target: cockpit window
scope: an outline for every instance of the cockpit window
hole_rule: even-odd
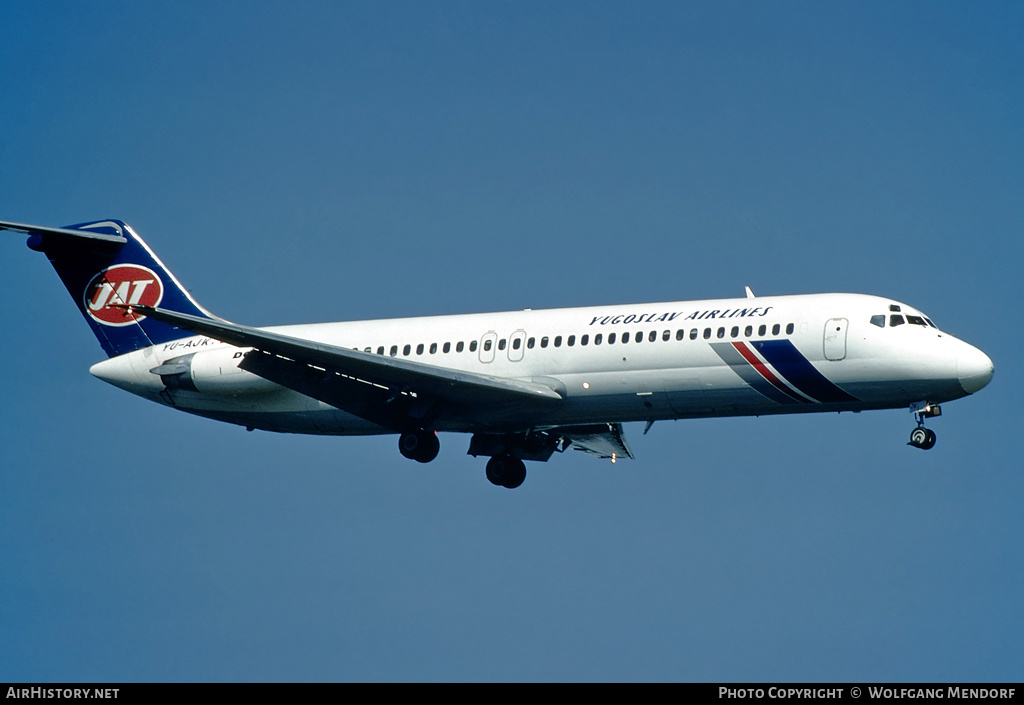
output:
[[[896,327],[907,323],[920,326],[937,328],[931,320],[923,316],[908,314],[906,316],[895,314],[890,314],[888,326],[892,327]],[[886,316],[882,314],[871,316],[870,323],[881,328],[886,327]],[[892,306],[889,308],[896,308]]]

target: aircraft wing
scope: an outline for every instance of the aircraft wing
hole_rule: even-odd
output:
[[[531,381],[494,377],[433,366],[409,360],[365,352],[217,320],[208,319],[146,306],[127,306],[135,315],[147,316],[182,329],[241,347],[253,347],[239,366],[243,369],[381,425],[398,430],[408,426],[408,418],[423,418],[481,404],[556,402],[563,398],[548,386]]]
[[[548,429],[548,433],[561,433],[564,438],[568,439],[572,448],[600,458],[634,458],[625,438],[621,423],[609,423],[585,426],[565,427],[559,427]]]

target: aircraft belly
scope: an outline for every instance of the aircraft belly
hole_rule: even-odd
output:
[[[711,368],[682,370],[682,375],[665,382],[668,397],[677,418],[690,418],[710,416],[756,415],[770,413],[781,406],[779,400],[750,385],[728,368],[715,367]]]
[[[956,380],[908,378],[910,379],[890,379],[882,381],[852,382],[844,386],[863,402],[866,408],[894,408],[903,407],[918,401],[928,401],[936,403],[955,400],[966,395]]]
[[[289,433],[304,433],[322,435],[370,435],[393,432],[392,431],[324,403],[287,389],[281,388],[273,392],[255,395],[242,395],[231,398],[220,397],[180,390],[167,392],[173,407],[193,414],[255,429]]]

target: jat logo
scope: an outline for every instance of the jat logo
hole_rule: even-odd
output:
[[[157,306],[162,299],[163,285],[158,276],[151,270],[142,266],[131,264],[123,264],[110,267],[94,276],[85,289],[84,298],[85,309],[89,316],[101,324],[111,326],[128,326],[143,318],[129,314],[125,309],[117,306],[130,305]]]

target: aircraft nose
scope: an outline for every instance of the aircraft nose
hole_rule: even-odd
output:
[[[994,366],[990,358],[980,350],[968,345],[966,350],[962,351],[957,358],[957,373],[960,384],[966,393],[973,394],[987,385],[993,377]]]

